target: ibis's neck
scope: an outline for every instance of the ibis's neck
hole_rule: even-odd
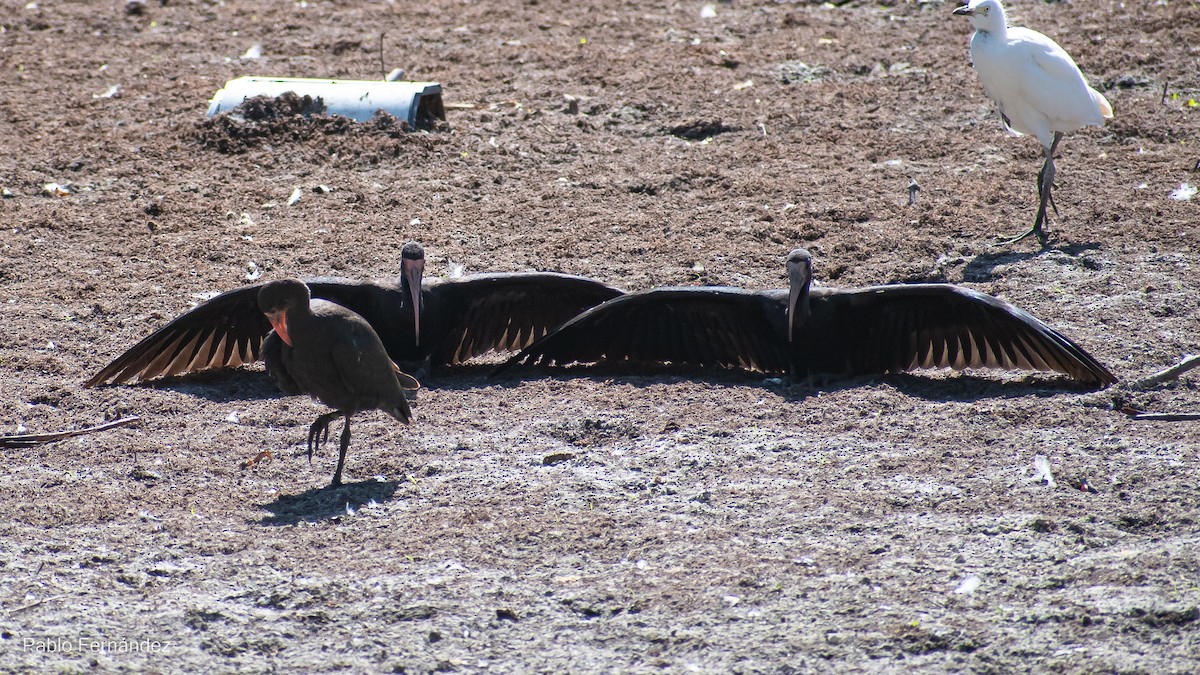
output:
[[[800,282],[793,281],[789,295],[789,303],[787,319],[788,323],[788,341],[791,342],[795,340],[796,335],[804,326],[811,313],[810,298],[810,289],[811,279],[807,279]]]

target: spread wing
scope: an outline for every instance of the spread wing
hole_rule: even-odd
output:
[[[140,380],[254,362],[259,359],[262,339],[272,328],[257,306],[259,284],[239,288],[221,294],[184,313],[142,340],[111,362],[85,383],[85,387],[123,383],[136,378]]]
[[[446,330],[434,347],[433,362],[457,364],[490,351],[513,351],[523,348],[581,312],[623,294],[620,290],[589,278],[547,272],[543,273],[510,273],[482,274],[443,281],[428,287],[424,300],[426,315],[445,326]]]
[[[1117,378],[1078,345],[1032,315],[997,298],[968,289],[945,284],[914,284],[870,287],[851,291],[814,290],[812,300],[813,314],[811,325],[800,330],[807,340],[818,340],[809,351],[815,369],[833,372],[876,373],[931,368],[992,368],[1059,372],[1082,382],[1105,386],[1115,383]]]
[[[628,294],[588,310],[528,347],[497,369],[496,374],[518,363],[560,365],[601,362],[667,363],[742,369],[772,373],[788,371],[788,361],[780,331],[784,323],[786,292],[755,293],[734,288],[712,287],[681,287],[656,289]]]
[[[171,376],[215,368],[232,367],[255,362],[261,358],[263,340],[271,331],[270,324],[257,306],[257,295],[263,284],[254,284],[225,292],[180,315],[133,346],[102,369],[85,383],[86,387]],[[324,298],[358,311],[357,307],[369,306],[370,296],[380,288],[377,284],[331,279],[318,279],[307,282],[314,297]]]

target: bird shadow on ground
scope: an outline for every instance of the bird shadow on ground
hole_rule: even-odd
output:
[[[736,370],[687,368],[665,365],[587,364],[562,367],[517,365],[493,377],[492,372],[502,361],[463,364],[439,369],[421,385],[424,390],[468,391],[490,387],[513,389],[528,380],[552,379],[562,382],[583,378],[597,384],[616,383],[639,387],[694,381],[719,386],[739,386],[758,387],[776,392],[788,401],[798,402],[819,394],[851,389],[883,382],[913,397],[942,402],[1024,397],[1029,395],[1050,396],[1066,392],[1088,392],[1090,388],[1051,374],[1027,374],[1021,380],[1001,379],[967,372],[945,377],[919,373],[857,376],[819,375],[791,381],[782,376]],[[220,403],[251,399],[275,399],[285,397],[265,372],[241,369],[225,369],[190,374],[149,382],[145,386],[174,391]],[[1005,254],[1009,260],[997,261],[997,265],[1041,254]],[[419,390],[408,398],[420,402]]]
[[[178,375],[125,386],[138,386],[171,391],[207,400],[216,403],[227,403],[243,400],[268,400],[288,397],[278,387],[265,370],[241,368],[223,368]],[[487,379],[487,375],[496,364],[480,363],[446,367],[435,370],[434,375],[421,381],[422,389],[468,390],[495,384]],[[419,393],[409,399],[419,398]]]
[[[1062,376],[1046,374],[1026,374],[1018,380],[966,373],[958,373],[951,375],[937,375],[940,371],[857,376],[813,376],[780,385],[763,384],[764,388],[776,390],[787,402],[798,403],[814,396],[880,384],[892,387],[905,395],[933,402],[972,402],[991,399],[1011,399],[1029,396],[1048,397],[1064,394],[1092,393],[1094,388],[1071,381]]]
[[[1077,257],[1088,251],[1097,250],[1101,247],[1099,243],[1089,242],[1047,247],[1037,251],[1025,252],[1017,252],[1009,251],[993,253],[982,253],[974,257],[963,269],[963,280],[969,282],[984,282],[993,280],[995,268],[1002,265],[1008,265],[1044,256],[1056,252],[1072,258]],[[1093,266],[1094,262],[1084,261],[1082,265]]]
[[[512,389],[525,381],[550,379],[560,381],[584,379],[600,384],[618,383],[641,387],[690,381],[705,382],[716,385],[739,386],[770,386],[772,382],[783,382],[774,375],[746,371],[651,364],[603,363],[599,364],[576,364],[568,366],[550,366],[517,364],[498,374],[493,374],[494,365],[487,366],[483,372],[485,385]]]
[[[945,371],[856,376],[818,375],[792,380],[780,376],[738,371],[686,371],[664,367],[657,374],[647,374],[643,367],[637,370],[607,366],[572,366],[565,370],[551,370],[538,366],[520,366],[521,371],[513,369],[488,381],[499,387],[512,388],[529,379],[553,379],[561,382],[583,378],[597,384],[617,383],[640,387],[689,381],[705,382],[717,386],[738,386],[755,387],[773,391],[789,402],[798,403],[814,396],[879,384],[889,385],[907,395],[935,402],[970,402],[988,399],[1018,398],[1028,396],[1048,397],[1064,394],[1092,393],[1096,388],[1075,382],[1059,375],[1027,373],[1016,379],[1001,379],[987,375],[977,375],[969,372],[950,375],[936,375]]]
[[[279,398],[284,396],[265,370],[251,370],[244,368],[222,368],[158,379],[133,385],[173,391],[217,403],[225,403],[250,399],[268,399]]]
[[[384,503],[392,499],[398,487],[398,481],[367,480],[334,487],[315,488],[296,495],[281,495],[274,501],[260,506],[271,514],[261,519],[258,524],[276,526],[293,525],[303,522],[314,522],[339,519],[366,505]]]
[[[895,387],[899,391],[907,395],[935,402],[972,402],[988,399],[1010,399],[1031,396],[1045,398],[1067,394],[1073,395],[1094,393],[1097,389],[1093,386],[1079,383],[1060,375],[1027,373],[1017,379],[998,379],[994,377],[969,373],[959,373],[943,377],[924,377],[920,374],[893,374],[885,376],[879,380]]]

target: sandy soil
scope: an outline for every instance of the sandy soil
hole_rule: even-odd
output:
[[[1012,20],[1058,37],[1117,110],[1108,126],[1072,134],[1061,145],[1052,247],[990,245],[1032,223],[1039,146],[1004,134],[967,61],[968,26],[942,2],[820,4],[734,0],[702,19],[702,3],[431,0],[425,3],[148,1],[138,14],[117,4],[0,1],[0,257],[0,433],[57,431],[136,413],[142,424],[33,448],[4,450],[0,508],[0,670],[468,672],[1193,671],[1200,648],[1199,424],[1136,422],[1113,408],[1127,403],[1158,412],[1200,410],[1197,374],[1145,391],[1080,392],[1049,376],[925,373],[783,387],[750,375],[523,371],[523,379],[488,381],[486,363],[437,372],[418,397],[410,429],[378,413],[357,419],[343,490],[325,491],[336,457],[327,449],[308,465],[302,442],[319,404],[278,395],[260,368],[211,373],[149,386],[82,389],[80,383],[138,339],[207,295],[245,283],[248,275],[394,276],[402,241],[419,238],[430,252],[430,273],[555,269],[635,289],[670,283],[782,287],[784,254],[798,244],[813,250],[819,282],[839,286],[942,279],[1001,296],[1067,333],[1128,382],[1200,351],[1200,230],[1196,202],[1171,199],[1171,191],[1199,179],[1200,9],[1192,0],[1013,4]],[[245,74],[371,78],[395,67],[444,85],[449,120],[431,133],[398,134],[393,124],[292,119],[252,129],[203,121],[208,98],[227,80]],[[1046,456],[1058,485],[1035,479],[1034,456]],[[265,448],[276,458],[247,470],[240,463]],[[910,177],[923,188],[909,206]]]

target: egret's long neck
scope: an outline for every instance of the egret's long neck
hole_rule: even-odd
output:
[[[976,24],[977,33],[980,33],[982,37],[997,44],[1001,44],[1007,41],[1007,19],[1002,7],[996,5],[984,19],[982,22]]]

